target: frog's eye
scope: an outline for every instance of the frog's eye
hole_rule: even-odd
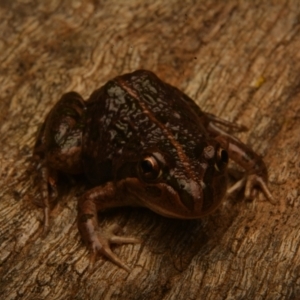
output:
[[[227,151],[221,148],[219,148],[216,155],[216,162],[214,166],[217,171],[222,171],[227,166],[228,162],[228,155]]]
[[[154,156],[150,156],[150,155],[145,157],[140,161],[139,166],[139,172],[143,178],[143,179],[148,180],[153,180],[159,178],[162,172],[161,173],[161,168],[157,160]]]

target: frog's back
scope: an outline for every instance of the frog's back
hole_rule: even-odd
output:
[[[87,116],[86,127],[84,131],[84,154],[89,177],[98,178],[98,183],[110,180],[113,176],[113,169],[120,156],[130,159],[146,149],[153,147],[165,150],[175,157],[178,152],[178,146],[190,157],[195,156],[202,136],[206,133],[202,125],[201,116],[206,117],[193,101],[177,89],[163,82],[152,71],[140,70],[115,78],[93,93],[87,103]]]

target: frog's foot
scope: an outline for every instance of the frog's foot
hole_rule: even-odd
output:
[[[231,194],[236,191],[241,189],[241,188],[245,187],[245,191],[244,194],[247,199],[249,199],[254,198],[257,193],[257,191],[256,187],[259,187],[262,191],[268,200],[275,206],[276,202],[271,193],[264,178],[256,174],[248,174],[250,175],[246,175],[227,190],[227,194]]]
[[[114,254],[110,248],[111,244],[130,244],[141,243],[140,239],[129,237],[124,237],[116,235],[116,233],[120,232],[120,227],[115,224],[110,226],[107,231],[103,232],[96,232],[91,238],[90,242],[91,254],[90,263],[90,267],[93,267],[97,254],[100,253],[108,258],[117,265],[121,267],[130,273],[131,269],[119,259],[117,255]]]

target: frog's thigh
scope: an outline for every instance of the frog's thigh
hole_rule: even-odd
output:
[[[82,173],[81,151],[82,139],[82,130],[84,119],[85,104],[84,101],[80,95],[74,92],[71,92],[64,95],[53,108],[50,113],[45,128],[45,146],[44,146],[47,164],[52,168],[67,173]]]

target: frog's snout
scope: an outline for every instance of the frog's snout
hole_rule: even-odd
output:
[[[188,181],[181,182],[180,185],[180,190],[179,195],[180,193],[180,199],[183,205],[191,212],[196,214],[201,211],[202,201],[202,196],[203,194],[202,189],[202,185],[199,183],[192,180],[186,180]]]

